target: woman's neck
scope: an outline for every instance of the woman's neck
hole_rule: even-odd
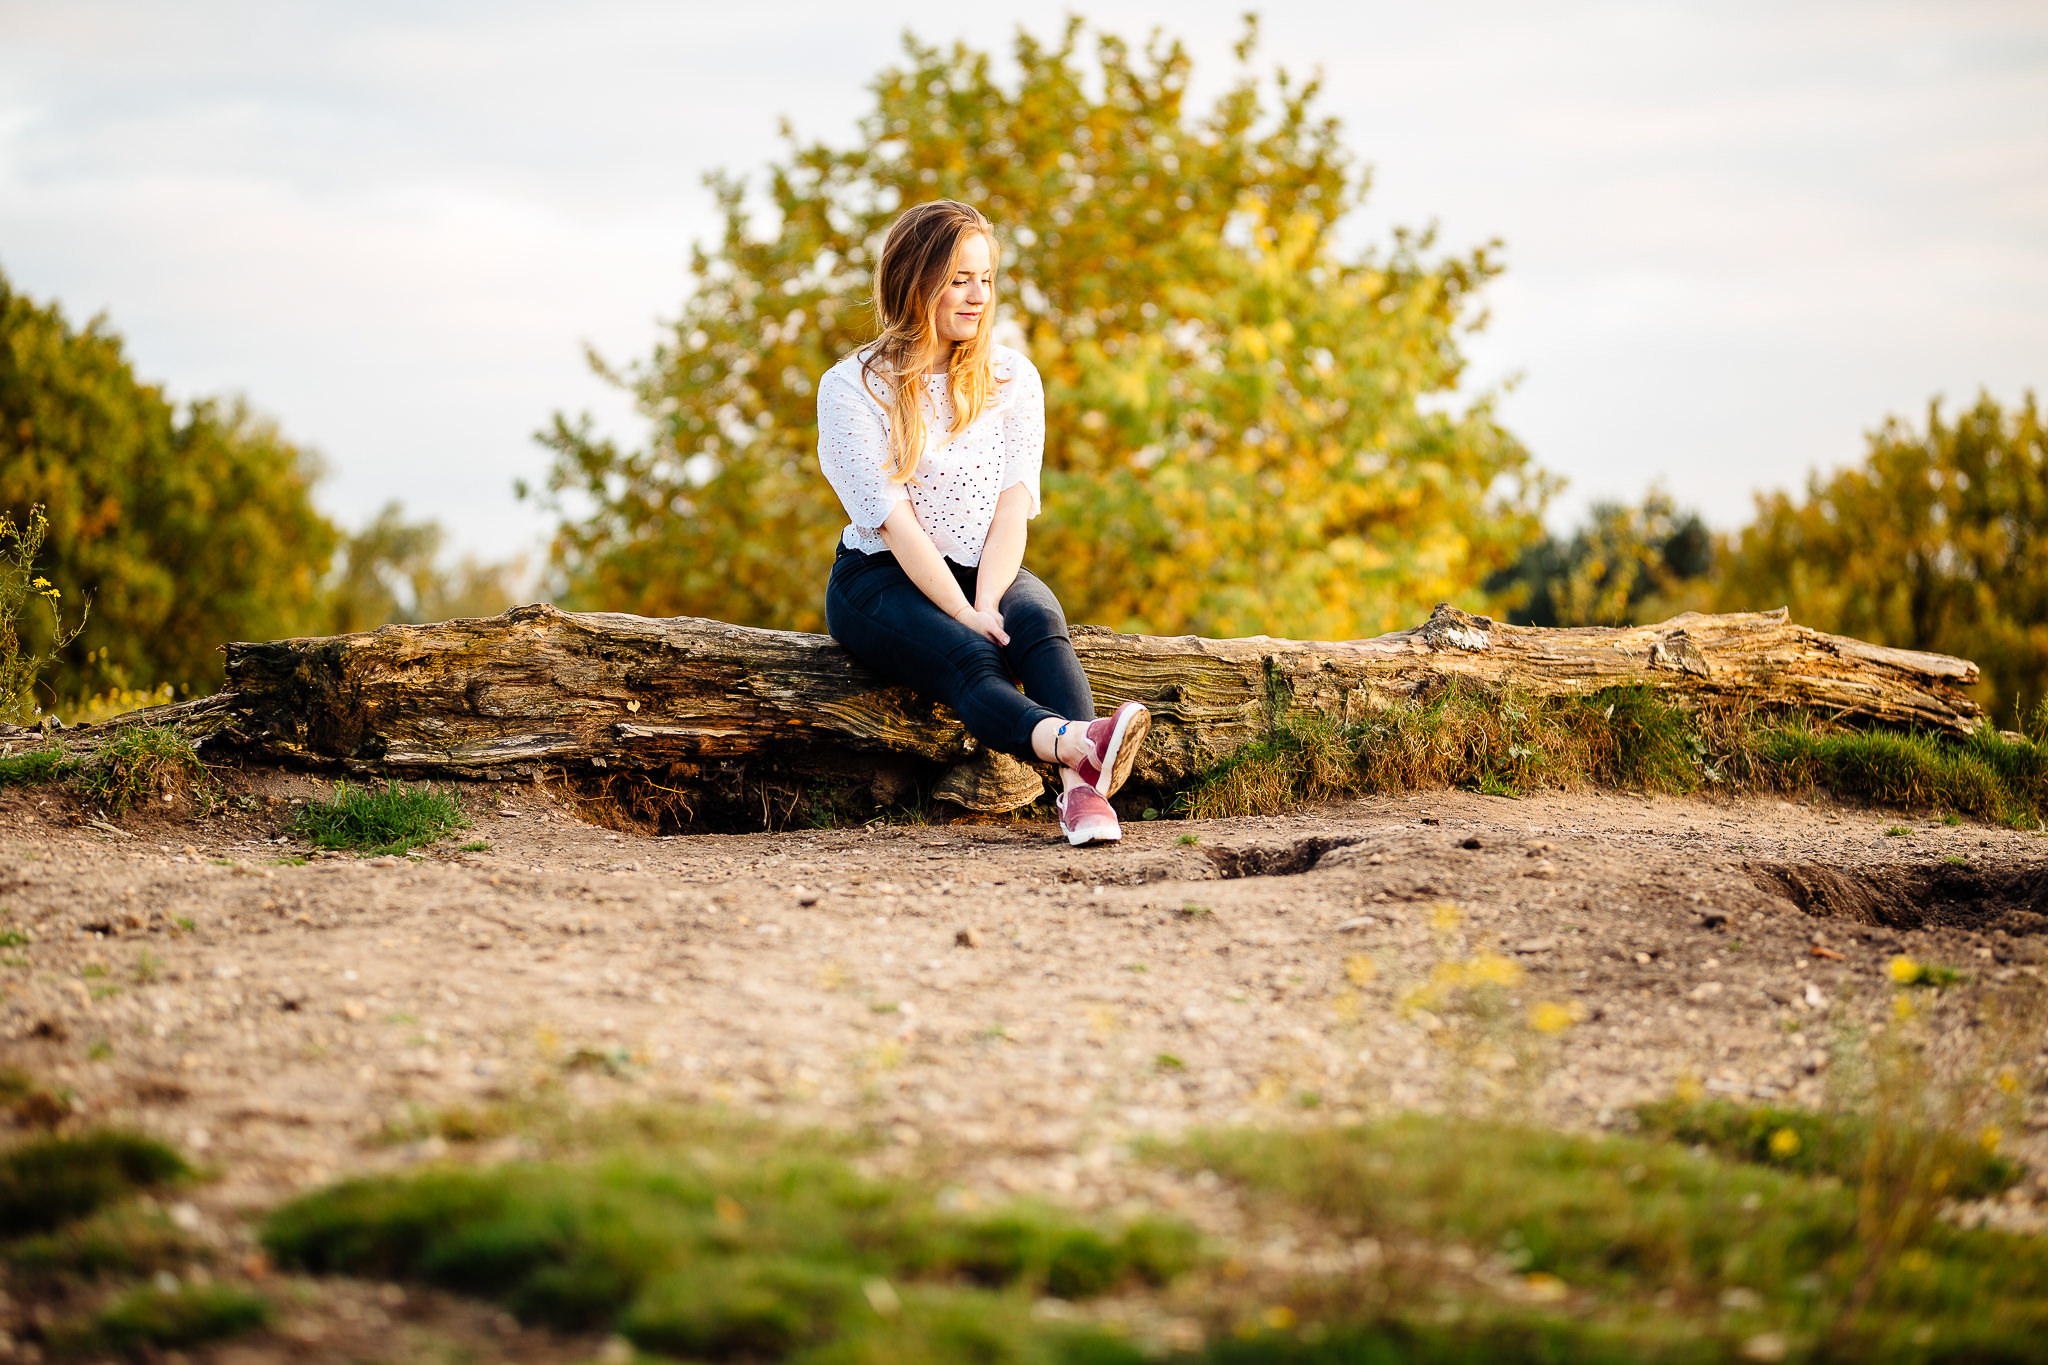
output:
[[[951,362],[957,343],[948,343],[942,342],[933,356],[926,370],[927,375],[944,375],[949,373]]]

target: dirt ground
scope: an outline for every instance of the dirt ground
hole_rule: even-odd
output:
[[[445,1153],[421,1116],[550,1083],[568,1104],[671,1098],[881,1132],[898,1152],[943,1150],[972,1198],[1033,1192],[1086,1208],[1201,1201],[1129,1155],[1129,1139],[1202,1125],[1327,1121],[1439,1106],[1475,1065],[1460,1031],[1408,997],[1441,966],[1493,953],[1518,965],[1517,1008],[1552,1002],[1571,1018],[1522,1087],[1501,1083],[1498,1102],[1564,1128],[1627,1127],[1631,1105],[1693,1085],[1740,1100],[1821,1103],[1840,1027],[1886,1017],[1895,955],[1958,967],[1969,982],[1929,999],[1933,1017],[1969,1033],[1981,992],[2041,978],[2048,948],[2048,836],[1828,804],[1546,794],[1516,801],[1455,791],[1374,799],[1279,818],[1129,824],[1121,846],[1071,851],[1044,823],[976,822],[734,836],[633,837],[583,822],[567,799],[527,784],[465,788],[475,828],[416,857],[317,855],[285,832],[295,804],[331,790],[323,778],[268,770],[234,774],[211,815],[130,814],[110,833],[60,795],[0,792],[0,1064],[72,1093],[76,1123],[132,1125],[165,1136],[221,1172],[178,1216],[223,1228],[308,1186]],[[2022,1228],[2044,1226],[2048,1186],[2040,1176],[1975,1215]],[[2048,1110],[2036,1107],[2009,1149],[2037,1171],[2048,1169]],[[405,1294],[370,1285],[348,1321],[372,1324]]]

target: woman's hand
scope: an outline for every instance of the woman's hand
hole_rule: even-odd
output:
[[[1002,616],[994,609],[978,609],[969,604],[955,614],[954,619],[1000,646],[1007,646],[1011,639],[1004,630]]]

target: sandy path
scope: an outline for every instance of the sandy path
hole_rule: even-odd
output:
[[[0,811],[0,905],[19,936],[0,969],[0,1062],[73,1090],[90,1120],[139,1124],[202,1152],[227,1173],[215,1197],[247,1208],[343,1172],[434,1153],[437,1140],[395,1145],[377,1138],[421,1114],[549,1082],[578,1103],[660,1095],[888,1131],[905,1147],[937,1141],[958,1152],[969,1185],[1046,1192],[1085,1205],[1116,1204],[1136,1191],[1124,1139],[1196,1124],[1285,1121],[1433,1106],[1464,1076],[1448,1043],[1472,1037],[1400,1004],[1440,964],[1498,953],[1521,968],[1516,1010],[1554,1001],[1581,1017],[1506,1096],[1567,1127],[1626,1122],[1626,1108],[1691,1078],[1730,1097],[1818,1102],[1826,1080],[1828,1017],[1878,1019],[1893,991],[1883,969],[1898,951],[1962,966],[1983,984],[2039,974],[2043,945],[2024,910],[2000,922],[2023,931],[1896,930],[1811,917],[1758,885],[1758,865],[1977,867],[2024,881],[2048,870],[2048,838],[1937,822],[1851,809],[1583,795],[1506,800],[1459,793],[1372,800],[1279,819],[1132,825],[1122,847],[1071,852],[1043,825],[982,824],[657,839],[619,835],[578,822],[535,788],[479,788],[469,795],[487,854],[436,850],[423,860],[331,857],[273,866],[288,801],[319,789],[304,775],[257,773],[237,781],[261,809],[137,826],[136,841],[65,826],[63,808],[17,794]],[[2038,1113],[2018,1153],[2039,1163],[2048,1150]],[[1967,1018],[1968,989],[1936,1007]]]

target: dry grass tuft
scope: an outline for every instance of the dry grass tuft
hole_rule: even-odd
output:
[[[1279,705],[1269,733],[1181,789],[1172,802],[1178,814],[1204,819],[1270,814],[1348,796],[1459,786],[1505,796],[1547,787],[1571,790],[1600,786],[1679,794],[1710,788],[1730,792],[1825,792],[1884,805],[1937,807],[2013,824],[2035,824],[2048,806],[2048,721],[2031,736],[1985,730],[1967,740],[1941,734],[1855,729],[1801,714],[1774,714],[1734,705],[1685,706],[1648,687],[1615,688],[1588,696],[1540,699],[1454,680],[1429,698],[1344,727],[1319,716],[1286,716]]]

